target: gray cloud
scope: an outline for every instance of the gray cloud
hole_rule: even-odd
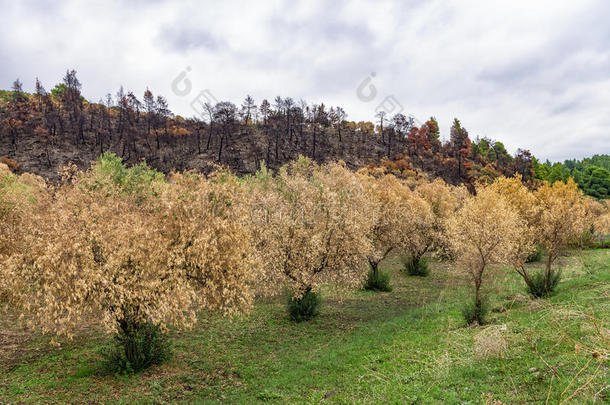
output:
[[[446,136],[453,117],[459,117],[473,136],[487,136],[501,140],[511,152],[518,147],[530,148],[539,158],[556,160],[610,152],[610,126],[608,110],[610,103],[610,27],[606,20],[610,12],[610,3],[602,0],[516,2],[505,0],[482,2],[473,0],[353,1],[326,2],[321,0],[252,2],[229,0],[224,2],[112,1],[84,3],[76,0],[61,2],[0,0],[4,23],[0,27],[0,87],[7,89],[18,76],[30,90],[37,75],[49,89],[60,80],[68,67],[77,69],[85,97],[96,100],[108,92],[114,93],[120,84],[140,95],[147,86],[168,97],[172,109],[185,116],[193,115],[189,103],[199,90],[210,89],[216,98],[239,102],[249,93],[258,101],[280,95],[343,106],[353,120],[372,120],[375,108],[386,96],[395,96],[407,112],[422,120],[436,115]],[[189,65],[188,78],[194,86],[193,95],[181,97],[170,92],[171,81]],[[372,72],[377,72],[371,83],[377,88],[377,98],[369,103],[359,101],[354,90]]]
[[[211,33],[201,28],[185,28],[173,26],[164,26],[158,36],[159,41],[162,42],[169,51],[187,51],[201,49],[212,51],[217,51],[222,47],[227,47],[222,40],[217,38]]]

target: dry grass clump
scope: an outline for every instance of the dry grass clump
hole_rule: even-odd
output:
[[[495,358],[502,357],[508,347],[508,343],[505,337],[506,325],[498,326],[500,325],[493,325],[482,330],[474,336],[474,353],[476,357],[485,358]]]

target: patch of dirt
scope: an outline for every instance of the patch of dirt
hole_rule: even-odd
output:
[[[19,360],[28,354],[28,350],[24,348],[26,344],[30,339],[28,332],[18,332],[4,329],[0,331],[0,367],[10,367],[17,363]]]

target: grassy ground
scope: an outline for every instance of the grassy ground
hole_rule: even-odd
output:
[[[98,376],[95,371],[99,360],[98,350],[108,338],[93,329],[86,330],[73,340],[58,348],[49,345],[49,338],[32,334],[18,328],[9,315],[2,312],[0,327],[0,403],[42,402],[55,403],[162,403],[166,402],[209,403],[445,403],[474,404],[498,401],[507,404],[530,403],[610,403],[610,361],[602,355],[608,352],[610,308],[610,250],[593,250],[573,253],[562,260],[564,275],[557,294],[547,300],[531,300],[517,275],[501,268],[491,269],[486,291],[490,305],[490,326],[471,328],[463,327],[460,309],[472,292],[466,278],[455,273],[450,265],[433,262],[429,278],[409,277],[401,274],[398,258],[389,259],[381,269],[391,272],[394,291],[390,293],[355,292],[341,301],[327,291],[321,315],[311,322],[295,324],[287,320],[282,299],[258,303],[250,315],[230,322],[214,317],[203,319],[195,330],[173,334],[175,356],[170,362],[133,376]]]

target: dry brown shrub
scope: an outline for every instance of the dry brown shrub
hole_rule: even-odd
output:
[[[586,208],[582,193],[575,182],[570,178],[567,183],[556,182],[552,185],[545,183],[534,193],[539,210],[537,215],[536,224],[538,240],[546,248],[547,258],[545,272],[550,274],[552,266],[568,243],[572,238],[577,237],[586,229]]]
[[[21,285],[19,280],[8,264],[14,255],[24,252],[27,247],[24,243],[24,238],[29,231],[26,225],[34,213],[38,211],[38,206],[49,196],[45,181],[38,176],[23,174],[19,176],[13,174],[5,164],[0,163],[0,299],[7,302],[15,297],[15,285]]]
[[[435,221],[430,204],[416,193],[412,192],[408,186],[392,175],[385,175],[378,177],[372,176],[360,171],[359,175],[371,208],[367,213],[373,221],[373,225],[368,236],[372,244],[372,250],[367,260],[375,272],[379,263],[386,258],[392,249],[399,248],[420,259],[433,245],[436,236]]]
[[[419,184],[415,189],[415,193],[426,201],[431,206],[433,217],[432,227],[427,230],[427,237],[428,243],[425,249],[420,253],[422,255],[430,250],[434,250],[438,254],[444,257],[452,257],[451,246],[448,229],[448,221],[454,216],[456,212],[464,203],[471,196],[464,186],[458,187],[447,185],[442,179],[437,178],[433,181]]]

